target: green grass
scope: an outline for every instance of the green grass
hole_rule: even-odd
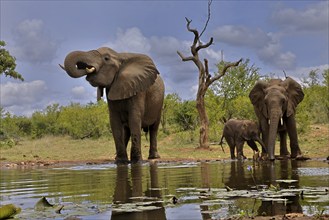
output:
[[[37,140],[23,139],[17,145],[10,147],[0,147],[0,155],[1,161],[10,162],[28,161],[32,162],[43,161],[90,161],[111,160],[115,160],[115,148],[113,138],[102,138],[95,140],[91,139],[77,140],[67,137],[61,137],[47,136]],[[166,135],[160,132],[158,143],[158,148],[161,159],[165,161],[182,160],[214,160],[230,158],[229,147],[224,143],[225,154],[218,144],[211,145],[209,149],[201,149],[197,148],[198,139],[197,132],[191,133],[189,132]],[[300,147],[303,153],[312,158],[323,158],[329,156],[329,124],[324,125],[312,125],[309,131],[303,134],[299,134]],[[143,159],[147,159],[148,155],[148,142],[143,135],[142,142],[142,151]],[[245,143],[244,149],[244,153],[248,158],[252,158],[253,152]],[[276,154],[279,154],[279,147],[277,142],[276,150]],[[130,151],[130,147],[128,147],[128,156]]]

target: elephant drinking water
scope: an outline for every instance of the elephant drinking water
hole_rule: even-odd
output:
[[[164,84],[152,60],[147,56],[142,54],[126,53],[119,53],[107,47],[103,47],[96,50],[86,51],[74,51],[68,54],[65,59],[63,68],[69,76],[76,78],[86,76],[86,80],[93,86],[98,88],[98,94],[101,94],[105,88],[110,118],[110,123],[115,143],[116,151],[116,163],[129,163],[126,150],[130,137],[131,139],[131,151],[130,158],[131,162],[137,162],[142,159],[141,148],[141,128],[145,131],[149,131],[150,137],[149,159],[159,158],[157,147],[157,134],[161,116],[161,112],[164,98]]]

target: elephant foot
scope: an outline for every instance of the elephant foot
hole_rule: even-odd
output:
[[[133,157],[132,155],[131,159],[131,163],[133,164],[140,163],[142,162],[142,157],[141,156]]]
[[[267,156],[266,160],[273,161],[275,161],[275,155],[267,155]]]
[[[156,152],[157,153],[150,154],[148,158],[149,159],[156,159],[160,158],[160,155]]]
[[[127,159],[123,159],[117,158],[115,160],[115,164],[120,165],[124,165],[129,164],[129,161]]]
[[[293,159],[300,160],[309,160],[310,158],[310,157],[302,155],[299,155],[297,156]]]
[[[238,160],[243,160],[247,159],[247,157],[243,155],[239,154],[241,155],[238,155]]]
[[[287,155],[283,155],[275,156],[275,159],[280,160],[285,160],[290,159],[290,154],[285,154]]]
[[[259,154],[259,152],[254,152],[253,157],[254,162],[255,161],[259,161],[261,158]]]

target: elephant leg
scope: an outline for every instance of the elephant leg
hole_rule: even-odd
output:
[[[244,141],[238,141],[240,142],[236,142],[237,156],[238,159],[241,160],[246,159],[246,158],[243,154],[243,147]]]
[[[235,159],[235,151],[234,153],[235,149],[235,142],[233,138],[234,137],[225,137],[226,141],[229,146],[230,150],[231,159]]]
[[[125,141],[124,142],[125,137],[124,133],[124,128],[121,122],[116,119],[119,118],[114,116],[116,115],[112,113],[111,116],[110,122],[113,135],[115,143],[116,151],[116,159],[115,159],[117,164],[127,164],[128,162],[128,157],[127,155]]]
[[[157,138],[158,130],[160,122],[160,120],[158,120],[158,121],[149,127],[150,137],[150,142],[149,155],[148,159],[153,159],[160,158],[160,155],[158,154],[157,145]]]
[[[290,141],[291,157],[291,158],[295,158],[302,155],[302,153],[299,146],[298,141],[297,132],[296,123],[294,115],[288,117],[286,122],[287,130],[289,137]]]
[[[131,136],[129,127],[125,126],[124,129],[124,140],[125,148],[127,151],[127,148],[130,137]]]
[[[142,160],[141,147],[141,117],[135,114],[133,114],[129,116],[129,126],[131,134],[131,150],[130,159],[132,163],[136,163]]]
[[[290,154],[287,149],[287,132],[285,131],[281,131],[279,132],[280,138],[280,156],[285,157],[290,156]]]

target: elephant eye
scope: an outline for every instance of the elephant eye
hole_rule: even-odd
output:
[[[105,57],[104,58],[105,61],[109,61],[111,59],[107,56]]]

